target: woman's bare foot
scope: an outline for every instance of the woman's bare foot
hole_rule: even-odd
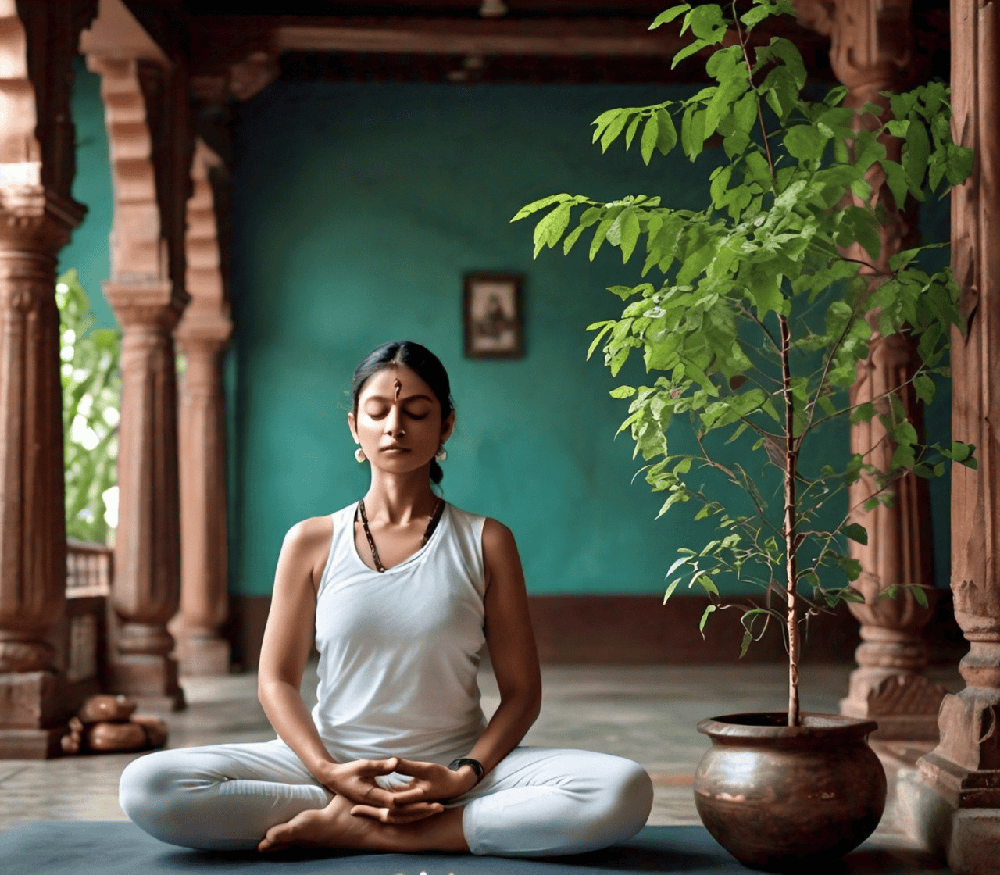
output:
[[[441,851],[446,852],[468,852],[462,828],[462,809],[452,809],[410,824],[385,824],[371,818],[351,815],[352,803],[337,795],[326,808],[308,810],[297,815],[291,821],[271,827],[258,845],[258,851],[269,852],[291,848],[321,848],[391,852]]]
[[[335,796],[326,808],[309,810],[302,812],[289,821],[272,827],[258,845],[258,850],[263,852],[280,850],[292,847],[303,848],[343,848],[347,849],[364,847],[369,824],[350,814],[351,805],[344,797]]]

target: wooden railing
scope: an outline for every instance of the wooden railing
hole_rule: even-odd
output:
[[[113,573],[113,549],[106,545],[67,540],[67,593],[65,618],[52,633],[51,640],[56,650],[58,663],[68,681],[86,688],[89,693],[102,690],[106,679],[110,638],[113,622],[109,605]]]
[[[110,594],[113,575],[113,548],[103,544],[97,544],[67,539],[67,596],[75,597],[96,595],[105,596]]]

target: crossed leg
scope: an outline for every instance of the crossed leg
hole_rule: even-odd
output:
[[[167,843],[198,849],[271,851],[295,846],[398,852],[440,851],[523,856],[580,853],[629,839],[644,825],[652,804],[652,786],[648,775],[636,763],[616,757],[583,751],[523,747],[515,749],[472,791],[445,804],[444,812],[408,824],[390,824],[349,814],[353,804],[320,785],[288,747],[278,741],[162,751],[138,758],[123,771],[119,801],[124,812],[146,832]]]
[[[603,847],[631,838],[645,823],[652,805],[652,783],[640,766],[626,759],[584,751],[522,747],[510,753],[481,784],[463,796],[446,804],[445,812],[408,824],[390,824],[350,814],[352,803],[337,796],[323,809],[304,811],[288,822],[271,828],[258,847],[264,852],[292,847],[324,847],[393,852],[466,852],[520,856],[578,853]]]

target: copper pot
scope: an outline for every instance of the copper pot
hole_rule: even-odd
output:
[[[885,771],[866,739],[877,727],[876,722],[832,715],[803,715],[801,727],[788,727],[786,713],[747,713],[702,720],[697,728],[712,739],[713,745],[698,765],[694,787],[696,806],[708,832],[746,867],[777,872],[838,859],[862,843],[876,829],[885,808],[887,785]]]

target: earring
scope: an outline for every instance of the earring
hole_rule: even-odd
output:
[[[437,452],[434,457],[435,460],[440,463],[447,459],[447,452],[443,444]]]
[[[363,450],[360,446],[354,452],[355,459],[358,463],[362,463],[367,459]]]

